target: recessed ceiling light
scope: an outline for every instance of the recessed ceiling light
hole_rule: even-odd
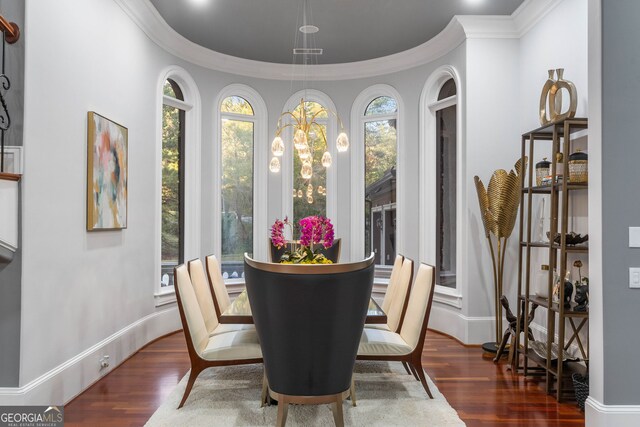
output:
[[[466,0],[466,2],[473,5],[477,5],[482,3],[485,1],[483,0]]]
[[[311,34],[316,33],[320,30],[319,29],[317,26],[311,25],[304,25],[299,28],[299,31],[306,34]]]

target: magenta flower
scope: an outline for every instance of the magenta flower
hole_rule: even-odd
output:
[[[285,246],[286,242],[284,236],[284,228],[285,222],[289,222],[286,217],[284,222],[277,219],[271,228],[271,238],[272,244],[278,248]]]
[[[326,218],[324,218],[323,224],[324,228],[323,245],[326,249],[330,248],[333,244],[334,240],[334,229],[330,219]]]

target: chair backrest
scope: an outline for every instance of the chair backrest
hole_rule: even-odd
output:
[[[419,345],[423,345],[426,332],[433,299],[435,278],[435,267],[422,263],[419,268],[416,277],[412,290],[405,316],[400,333],[401,337],[414,349]]]
[[[219,263],[217,259],[213,254],[206,257],[206,266],[207,274],[210,286],[213,291],[214,301],[217,315],[219,316],[228,308],[231,303],[224,281]]]
[[[413,276],[413,260],[405,257],[395,282],[388,311],[384,311],[387,315],[387,325],[392,332],[397,332],[401,326],[409,297],[411,284]]]
[[[334,263],[338,263],[340,259],[341,251],[341,238],[335,238],[332,246],[328,248],[323,248],[325,247],[319,245],[320,253],[324,254],[326,258],[330,260]],[[278,263],[286,251],[292,251],[293,244],[288,241],[284,247],[278,248],[272,244],[271,239],[269,239],[270,252],[271,258],[271,262]]]
[[[207,330],[210,334],[217,327],[219,323],[216,312],[213,297],[210,286],[205,273],[203,265],[200,259],[195,259],[188,262],[188,268],[192,283],[202,315],[204,319]]]
[[[395,287],[398,281],[398,277],[404,260],[404,256],[398,254],[395,259],[389,280],[386,292],[381,307],[384,312],[387,313],[391,304],[391,295],[395,292]]]
[[[187,267],[183,264],[174,268],[174,275],[176,296],[189,353],[191,357],[195,354],[201,354],[208,342],[209,335],[205,323],[194,289],[192,285]]]
[[[277,393],[296,396],[322,396],[340,393],[349,389],[358,346],[363,329],[371,294],[375,267],[373,255],[361,262],[340,264],[308,265],[275,264],[256,262],[245,255],[245,280],[255,326],[260,340],[266,373],[270,388]]]

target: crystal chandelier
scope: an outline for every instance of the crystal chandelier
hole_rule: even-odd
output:
[[[284,129],[291,129],[292,145],[295,150],[294,155],[297,155],[300,161],[300,175],[304,181],[303,188],[293,189],[293,197],[303,198],[305,194],[308,204],[314,203],[314,187],[312,182],[314,168],[315,154],[323,152],[320,162],[325,169],[330,167],[333,160],[330,152],[325,129],[319,120],[327,118],[331,115],[335,116],[340,127],[340,132],[336,140],[336,148],[338,152],[347,152],[349,145],[349,140],[341,120],[336,112],[321,106],[314,110],[305,108],[308,103],[303,97],[297,107],[291,111],[286,111],[280,115],[271,147],[272,155],[269,168],[272,173],[279,173],[281,168],[281,158],[285,153]],[[296,40],[293,51],[294,55],[293,66],[295,67],[297,56],[303,60],[302,64],[303,75],[306,76],[306,67],[317,59],[317,55],[321,55],[323,50],[316,48],[311,36],[319,30],[316,26],[312,25],[308,19],[308,0],[303,0],[302,25],[299,30],[302,35],[302,45],[298,48],[298,33],[296,33]],[[326,188],[320,185],[315,189],[318,195],[326,196]]]
[[[280,158],[285,153],[285,143],[281,136],[283,131],[288,128],[293,129],[293,145],[300,160],[301,164],[299,173],[303,179],[307,181],[307,187],[306,194],[308,203],[313,203],[313,187],[312,183],[314,154],[317,150],[323,150],[321,161],[323,167],[328,168],[333,164],[324,128],[317,122],[318,116],[333,114],[339,123],[341,131],[336,140],[336,148],[338,152],[347,152],[349,145],[349,140],[341,120],[336,112],[323,107],[312,113],[307,113],[304,99],[301,99],[299,107],[293,111],[285,111],[279,118],[271,149],[273,156],[270,162],[270,171],[277,174],[281,168]],[[309,134],[315,132],[321,136],[319,144],[309,142],[314,140]],[[317,190],[319,194],[326,195],[326,189],[320,185]],[[294,197],[303,197],[302,190],[294,190]],[[283,121],[286,117],[290,121]]]

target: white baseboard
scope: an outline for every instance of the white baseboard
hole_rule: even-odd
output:
[[[640,425],[640,405],[606,405],[599,402],[590,395],[585,402],[585,415],[586,427],[608,427],[612,426],[619,427],[636,427]]]
[[[65,404],[94,383],[148,343],[157,338],[182,328],[177,307],[173,307],[153,313],[129,325],[60,365],[23,386],[15,388],[0,388],[0,405],[58,405]],[[109,355],[110,368],[99,370],[99,360],[104,355]]]
[[[442,332],[455,338],[464,344],[482,344],[482,343],[495,340],[494,333],[494,317],[468,317],[461,314],[459,310],[434,302],[432,306],[428,328]]]

